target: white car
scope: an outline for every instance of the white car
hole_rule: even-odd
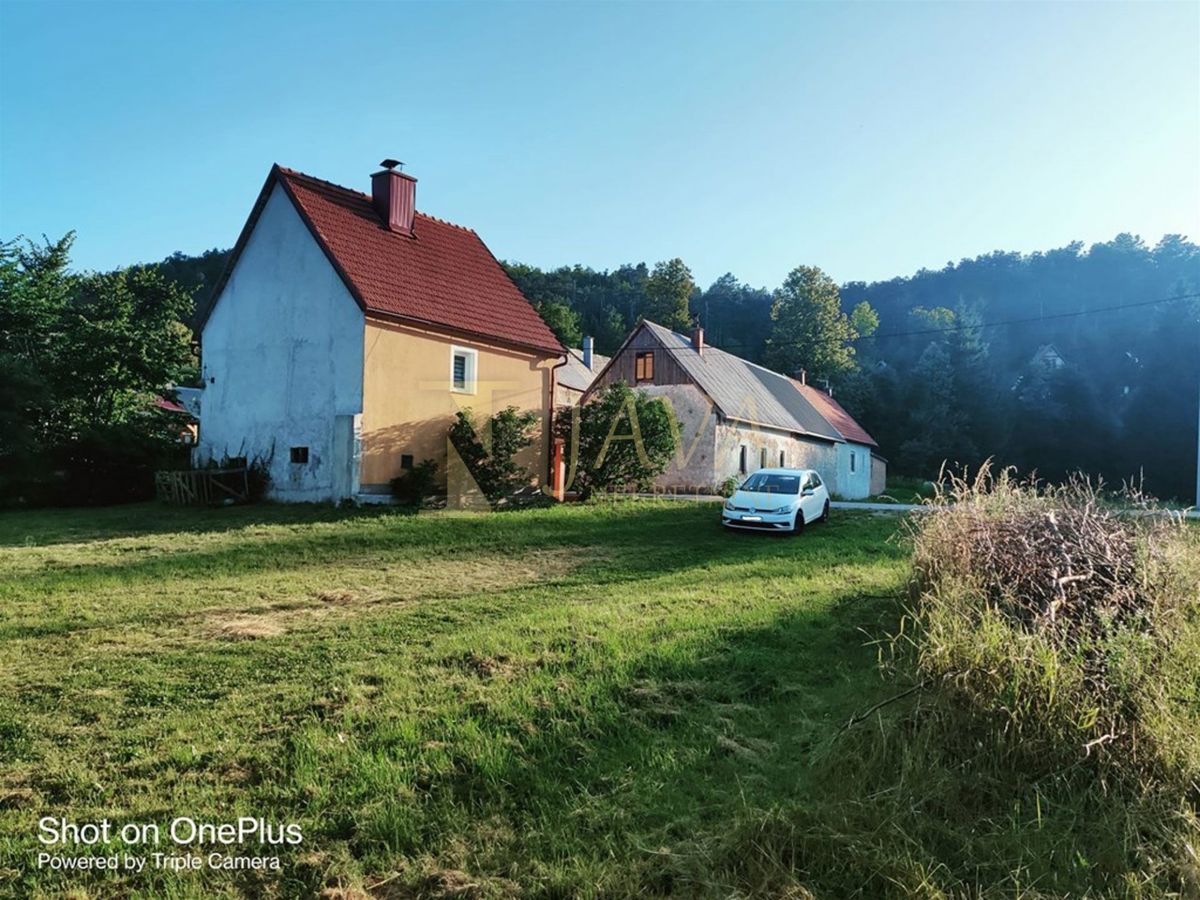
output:
[[[817,471],[802,469],[770,468],[756,471],[748,477],[730,498],[725,501],[722,512],[722,525],[729,528],[790,533],[799,533],[807,523],[826,520],[830,506],[828,491]]]

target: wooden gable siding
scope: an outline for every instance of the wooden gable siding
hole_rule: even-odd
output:
[[[622,381],[632,387],[637,387],[635,368],[638,353],[654,352],[653,380],[640,382],[643,387],[650,384],[661,385],[692,384],[693,380],[683,367],[677,362],[676,352],[691,352],[686,350],[675,351],[665,348],[649,330],[642,326],[624,348],[611,362],[607,369],[592,385],[592,390]]]

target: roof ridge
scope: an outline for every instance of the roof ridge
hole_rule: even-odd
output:
[[[373,201],[371,195],[361,191],[320,178],[276,163],[276,168],[286,176],[303,179],[356,196],[369,202]],[[414,210],[414,215],[475,235],[475,230],[467,226],[457,224],[420,210]]]

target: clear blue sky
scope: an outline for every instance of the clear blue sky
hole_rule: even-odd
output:
[[[233,243],[272,161],[363,190],[378,160],[396,155],[418,179],[418,208],[477,229],[498,256],[545,266],[581,262],[598,268],[682,256],[704,286],[727,270],[755,285],[773,287],[798,263],[820,265],[838,281],[885,278],[996,249],[1036,250],[1133,231],[1152,243],[1169,231],[1200,239],[1200,3],[1175,3],[600,4],[34,3],[0,1],[0,237],[78,232],[75,261],[79,268],[105,268]]]

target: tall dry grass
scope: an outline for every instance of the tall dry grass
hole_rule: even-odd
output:
[[[881,669],[893,687],[882,702],[856,716],[822,754],[817,769],[827,787],[818,802],[750,818],[732,828],[724,846],[731,882],[753,893],[784,893],[804,887],[818,896],[885,897],[1200,897],[1200,529],[1156,512],[1147,500],[1132,494],[1116,503],[1083,479],[1056,488],[1020,480],[1010,471],[983,470],[971,479],[950,477],[911,525],[913,560],[910,604],[899,632],[880,644]]]

